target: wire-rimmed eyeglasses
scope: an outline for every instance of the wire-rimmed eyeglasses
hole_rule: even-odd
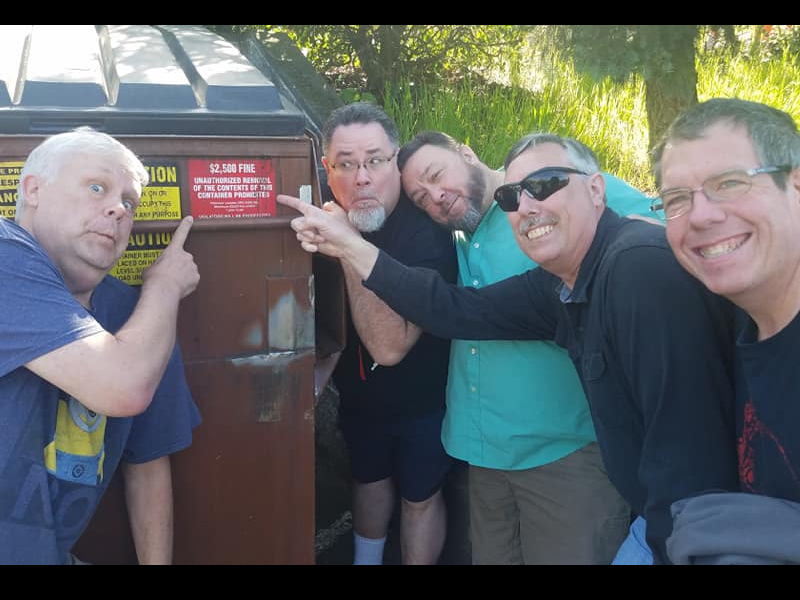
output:
[[[781,165],[755,168],[746,170],[742,169],[728,171],[709,177],[698,188],[674,188],[662,191],[660,197],[653,200],[651,204],[651,210],[658,212],[663,211],[663,215],[666,220],[677,218],[689,212],[693,205],[694,195],[701,190],[710,201],[723,202],[733,200],[749,191],[753,184],[753,177],[762,174],[782,172],[788,172],[793,168],[789,165]]]
[[[337,173],[350,174],[355,172],[362,167],[369,172],[373,173],[379,171],[388,164],[396,155],[399,149],[396,149],[389,157],[379,154],[373,155],[369,157],[362,162],[350,159],[346,159],[329,164]]]

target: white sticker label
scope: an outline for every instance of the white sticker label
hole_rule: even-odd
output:
[[[299,199],[304,202],[308,204],[312,204],[312,189],[311,185],[301,185],[299,188]]]

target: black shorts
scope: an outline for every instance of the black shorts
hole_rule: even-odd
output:
[[[340,413],[339,422],[348,448],[353,479],[359,483],[370,483],[392,477],[401,497],[412,502],[419,502],[427,499],[439,490],[444,482],[453,460],[445,451],[441,442],[441,429],[444,413],[444,408],[434,413],[416,418],[387,417],[373,411],[349,411]]]

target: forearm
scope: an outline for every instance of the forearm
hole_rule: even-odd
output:
[[[543,296],[532,297],[522,276],[514,277],[481,289],[463,288],[447,282],[437,271],[426,268],[414,268],[403,265],[385,253],[380,253],[368,278],[364,281],[365,287],[375,292],[388,306],[423,330],[439,337],[451,339],[553,339],[556,322],[552,304]]]
[[[360,338],[375,361],[382,365],[391,366],[402,360],[419,338],[421,330],[396,313],[372,292],[363,286],[361,276],[347,263],[342,263],[344,271],[352,317]]]
[[[158,293],[148,294],[143,292],[142,298],[128,321],[115,335],[104,331],[80,339],[39,357],[26,364],[29,369],[79,400],[89,409],[107,416],[129,416],[141,413],[147,408],[160,381],[174,346],[178,299],[162,301]]]
[[[173,548],[173,504],[170,459],[168,455],[146,463],[134,464],[122,463],[125,485],[125,496],[131,530],[139,563],[143,565],[171,564]]]
[[[139,380],[148,382],[154,392],[160,381],[175,344],[178,312],[180,297],[153,286],[144,285],[142,289],[140,298],[133,313],[126,323],[116,332],[117,350],[121,355],[118,359],[129,371],[128,377],[129,381]]]
[[[349,269],[360,281],[366,279],[372,271],[378,258],[379,253],[379,249],[373,244],[359,236],[352,236],[347,239],[345,244],[342,245],[340,257],[344,268]]]

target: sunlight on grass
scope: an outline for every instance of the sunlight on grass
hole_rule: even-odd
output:
[[[508,150],[517,139],[533,131],[550,131],[580,139],[595,150],[604,170],[611,172],[648,193],[655,192],[647,151],[647,121],[643,80],[634,76],[621,85],[608,79],[597,81],[576,72],[570,61],[528,49],[517,62],[510,61],[504,73],[495,73],[491,81],[480,78],[463,80],[456,84],[415,87],[406,83],[396,83],[387,92],[386,111],[397,121],[402,142],[407,140],[423,128],[441,130],[470,145],[490,167],[500,167]],[[716,52],[701,54],[697,61],[699,99],[736,96],[769,104],[786,111],[800,122],[800,68],[794,55],[788,50],[781,59],[766,59],[740,54],[732,58],[728,54]]]

